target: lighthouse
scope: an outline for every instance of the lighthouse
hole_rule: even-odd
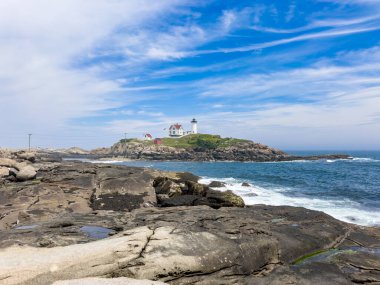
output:
[[[194,117],[192,121],[191,120],[192,130],[192,134],[196,134],[198,133],[197,126],[197,121]]]

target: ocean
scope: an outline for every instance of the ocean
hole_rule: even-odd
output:
[[[169,171],[189,171],[201,177],[201,183],[208,183],[214,180],[222,181],[227,183],[227,187],[218,189],[223,190],[230,189],[242,197],[247,205],[261,204],[297,206],[324,212],[340,220],[361,225],[374,226],[380,226],[380,151],[371,152],[359,151],[336,151],[330,152],[322,151],[306,152],[292,151],[291,154],[304,155],[334,153],[344,153],[349,154],[354,158],[350,160],[327,160],[283,162],[250,162],[246,163],[238,162],[164,162],[142,161],[113,162],[113,163],[131,166],[149,167]],[[251,186],[246,188],[240,185],[244,182],[248,182]]]

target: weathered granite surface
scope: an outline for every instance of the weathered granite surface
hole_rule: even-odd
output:
[[[57,281],[52,284],[53,285],[163,285],[168,283],[166,283],[161,282],[157,281],[143,280],[139,280],[128,278],[123,277],[119,278],[91,278],[77,279],[71,280]]]
[[[277,207],[261,205],[242,207],[237,197],[211,190],[206,186],[197,183],[197,177],[184,173],[166,173],[150,169],[72,162],[42,162],[38,159],[31,165],[38,170],[35,180],[15,181],[5,178],[0,179],[0,284],[51,284],[56,281],[94,277],[148,279],[173,284],[376,284],[380,281],[380,228],[361,227],[339,221],[321,212],[292,207]]]

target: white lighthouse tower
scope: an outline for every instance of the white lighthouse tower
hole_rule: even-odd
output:
[[[192,121],[191,120],[192,130],[192,134],[196,134],[198,133],[197,126],[197,121],[194,117]]]

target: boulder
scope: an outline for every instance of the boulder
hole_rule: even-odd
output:
[[[251,185],[249,183],[245,182],[243,182],[242,185],[244,187],[251,187]]]
[[[187,193],[185,194],[201,196],[205,196],[209,188],[206,186],[202,184],[196,182],[190,181],[186,181],[186,183],[185,183],[187,187]]]
[[[208,202],[210,206],[215,208],[224,207],[244,207],[245,205],[244,200],[239,196],[235,194],[230,190],[224,191],[209,190],[207,193],[206,197]]]
[[[160,198],[160,204],[162,207],[166,207],[185,206],[192,206],[196,203],[194,202],[199,199],[199,196],[193,195],[184,195],[180,196],[176,196],[172,198],[163,199],[162,201]]]
[[[172,197],[177,196],[182,194],[182,189],[180,185],[172,180],[171,180],[167,178],[161,178],[160,177],[159,182],[154,182],[156,194],[165,194],[169,196],[167,197]]]
[[[214,188],[218,188],[227,186],[226,185],[226,183],[219,181],[212,181],[208,186]]]
[[[13,168],[9,168],[8,171],[9,169],[9,175],[16,177],[16,176],[19,171],[17,169]]]
[[[244,203],[243,199],[235,194],[231,191],[219,192],[221,191],[212,190],[206,185],[197,182],[169,177],[160,177],[154,180],[153,186],[155,187],[157,200],[159,206],[166,207],[183,206],[206,205],[214,208],[227,207],[244,207]]]
[[[16,175],[17,180],[20,181],[25,181],[30,180],[36,178],[37,173],[35,169],[31,166],[26,166],[22,168],[21,168],[19,172]]]
[[[0,158],[0,166],[5,167],[14,168],[18,169],[17,165],[18,165],[17,161],[13,160],[14,159],[4,158]]]
[[[32,162],[35,162],[36,160],[36,154],[33,152],[28,152],[22,151],[17,153],[16,152],[16,156],[18,159],[25,160]]]
[[[9,176],[10,174],[9,169],[5,167],[0,167],[0,178]]]

